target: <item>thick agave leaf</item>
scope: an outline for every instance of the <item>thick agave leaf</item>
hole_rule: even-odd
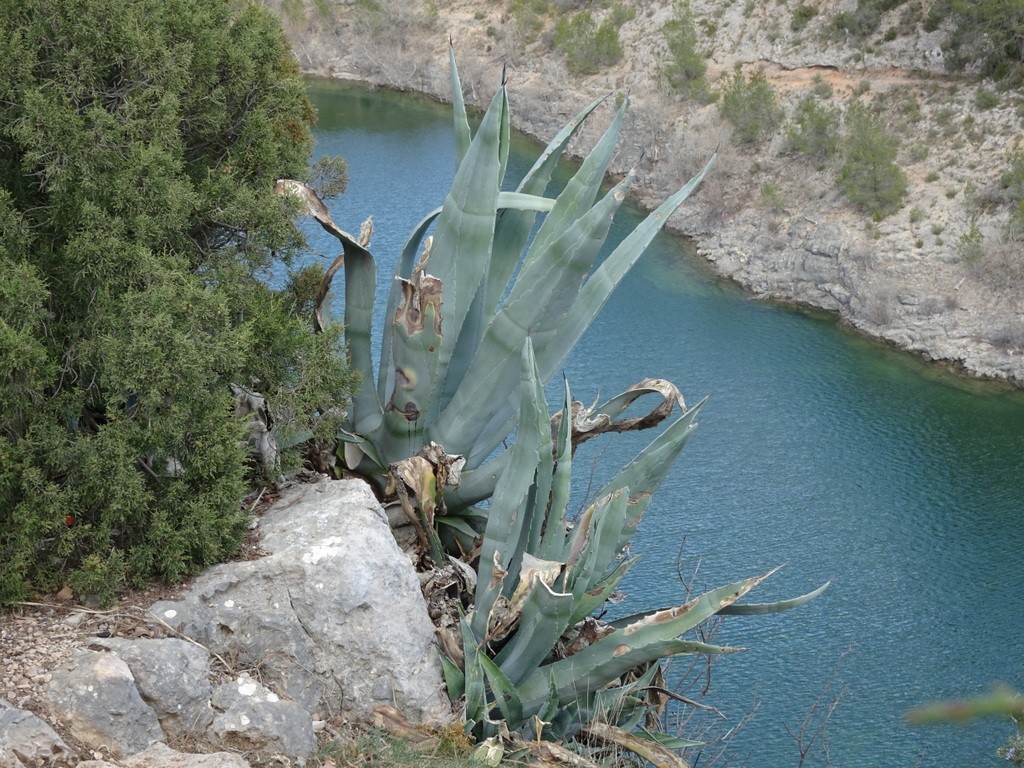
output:
[[[760,615],[786,611],[803,605],[823,593],[830,585],[832,581],[827,581],[815,590],[795,598],[768,603],[752,604],[736,604],[725,607],[719,612],[724,615]]]
[[[379,436],[380,452],[388,458],[403,458],[426,442],[424,432],[437,416],[443,378],[464,321],[485,272],[490,255],[502,168],[500,145],[507,121],[507,98],[503,87],[493,99],[457,173],[435,225],[435,233],[421,279],[414,266],[411,280],[428,281],[436,287],[435,326],[438,338],[429,344],[422,334],[401,335],[397,316],[403,306],[406,283],[399,285],[402,293],[395,310],[395,329],[390,338],[390,353],[397,369],[393,377],[393,393],[410,381],[416,394],[402,393],[405,409],[389,409],[387,429]],[[385,372],[378,382],[387,385],[392,375]],[[406,260],[411,242],[407,244],[402,260]],[[390,364],[385,357],[381,366]]]
[[[452,660],[442,653],[440,655],[446,688],[450,701],[455,702],[465,694],[465,674]]]
[[[573,626],[578,622],[591,615],[603,606],[615,590],[623,577],[639,558],[634,557],[623,561],[614,571],[596,586],[580,594],[574,594],[574,606],[572,615],[569,622],[569,626]]]
[[[412,232],[401,252],[391,286],[382,335],[382,347],[377,382],[378,398],[382,404],[393,386],[394,378],[392,359],[392,321],[402,297],[402,282],[397,278],[411,279],[415,263],[429,228],[440,214],[442,209],[438,208],[423,219]]]
[[[529,209],[507,209],[500,211],[496,225],[493,252],[484,292],[483,312],[489,317],[495,312],[522,256],[535,222],[535,217]],[[592,102],[563,127],[550,143],[520,184],[516,192],[539,196],[544,195],[553,173],[569,142],[592,112],[607,97],[603,97]]]
[[[567,586],[578,600],[602,578],[610,565],[616,562],[621,548],[618,544],[621,532],[626,520],[629,500],[629,488],[620,488],[595,502],[591,507],[592,513],[587,516],[587,525],[582,522],[574,529],[566,577]]]
[[[660,485],[665,476],[696,427],[695,418],[706,401],[706,398],[676,420],[627,465],[598,493],[598,498],[628,486],[631,492],[627,518],[618,541],[619,549],[624,548],[637,528],[650,502],[652,494]]]
[[[442,394],[441,407],[446,405],[462,377],[479,343],[485,324],[484,318],[493,314],[493,307],[472,307],[466,321],[474,320],[477,328],[462,328],[445,377],[445,388]],[[417,255],[423,244],[427,232],[442,212],[443,208],[437,208],[421,220],[407,239],[399,258],[395,273],[396,278],[411,278]],[[536,212],[549,212],[554,204],[554,200],[524,191],[511,192],[503,191],[498,194],[497,205],[502,214],[523,213],[533,216]],[[394,381],[393,368],[390,364],[392,353],[392,325],[386,322],[383,331],[381,357],[377,382],[378,398],[383,402]],[[397,310],[401,295],[401,280],[395,280],[391,288],[385,318],[392,318]],[[489,270],[494,268],[494,255]]]
[[[547,317],[564,312],[597,255],[610,227],[612,218],[625,196],[625,187],[631,180],[630,176],[611,191],[605,198],[572,224],[547,250],[543,258],[524,268],[503,307],[489,323],[484,338],[462,383],[432,432],[432,439],[442,444],[462,445],[473,440],[473,447],[467,454],[467,467],[472,468],[481,464],[509,433],[514,422],[516,400],[513,370],[522,342]],[[476,417],[481,413],[492,414],[485,426]]]
[[[543,257],[551,246],[569,226],[593,206],[606,176],[607,170],[615,151],[628,100],[623,102],[615,117],[601,138],[559,195],[555,207],[545,219],[528,250],[523,265],[524,270],[536,259]]]
[[[579,697],[580,691],[596,691],[638,665],[655,661],[666,656],[684,653],[721,653],[733,650],[701,643],[679,640],[680,636],[741,597],[774,572],[712,590],[679,607],[654,614],[624,628],[613,632],[572,656],[540,668],[526,678],[519,687],[524,713],[528,718],[542,705],[547,696],[549,675],[553,674],[562,704]]]
[[[493,704],[497,705],[502,717],[510,728],[516,728],[524,721],[521,702],[514,684],[491,659],[484,654],[480,654],[479,659],[493,697]]]
[[[275,186],[275,192],[298,199],[305,205],[307,213],[316,219],[324,229],[338,239],[343,248],[346,279],[345,294],[345,319],[347,348],[351,367],[362,375],[361,384],[353,400],[351,421],[359,434],[366,434],[380,424],[381,406],[373,386],[374,376],[371,351],[372,316],[376,282],[375,267],[372,255],[358,240],[335,225],[326,206],[314,190],[304,183],[289,179],[280,179]]]
[[[546,582],[540,581],[529,594],[523,608],[517,630],[495,658],[496,662],[511,681],[517,684],[540,666],[569,625],[574,598],[570,593],[555,592]]]
[[[544,531],[539,547],[536,551],[545,559],[567,560],[565,545],[567,529],[567,513],[571,490],[571,480],[572,460],[571,425],[569,419],[562,418],[559,423],[554,449],[556,456],[556,463],[552,479],[551,499],[546,516]],[[572,400],[568,382],[564,380],[563,393],[563,414],[569,413]]]
[[[486,271],[490,259],[497,211],[497,199],[504,170],[503,156],[507,151],[508,102],[504,85],[495,95],[457,173],[436,224],[433,247],[427,266],[429,273],[439,279],[443,287],[444,299],[442,306],[444,335],[432,379],[441,375],[446,371],[461,328]],[[440,397],[439,380],[434,380],[434,388]]]
[[[546,381],[562,364],[569,351],[573,348],[593,319],[603,306],[614,289],[644,251],[672,214],[696,189],[710,171],[716,161],[713,156],[704,169],[648,216],[629,234],[588,279],[566,317],[559,321],[556,337],[537,353],[542,380]]]
[[[467,723],[483,723],[487,718],[487,710],[483,669],[480,660],[483,655],[480,651],[477,640],[467,619],[464,615],[460,620],[460,627],[462,634],[463,642],[464,664],[463,691],[466,701],[466,717]]]
[[[540,448],[548,423],[545,400],[537,375],[532,345],[528,338],[522,350],[520,387],[522,395],[517,438],[512,449],[510,463],[497,485],[491,506],[481,548],[478,569],[479,576],[474,604],[472,627],[477,637],[483,638],[486,634],[490,612],[503,587],[503,580],[521,537],[525,520],[521,510],[534,481],[536,468],[540,460]]]
[[[411,425],[422,425],[430,416],[434,383],[430,370],[436,362],[436,351],[443,342],[442,328],[443,298],[441,281],[417,270],[411,280],[400,280],[402,296],[399,306],[392,320],[394,349],[393,353],[394,381],[391,395],[384,414],[385,431],[378,441],[386,446],[385,453],[390,456],[408,456],[416,452],[423,444],[420,431]]]
[[[471,141],[471,134],[460,79],[458,73],[454,46],[449,42],[449,63],[451,83],[451,92],[456,143],[456,170],[460,166],[468,151]]]

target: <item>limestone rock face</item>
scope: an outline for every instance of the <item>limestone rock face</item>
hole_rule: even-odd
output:
[[[16,708],[4,701],[0,700],[0,765],[4,768],[19,768],[23,766],[48,765],[68,754],[69,750],[66,744],[48,724],[30,712]]]
[[[70,662],[55,670],[46,691],[51,707],[58,718],[68,725],[75,737],[94,749],[105,747],[115,758],[137,753],[164,738],[155,711],[142,700],[129,666],[114,654],[78,649]]]
[[[159,611],[183,615],[192,626],[205,625],[204,635],[195,638],[220,654],[234,654],[241,662],[260,666],[261,679],[278,693],[310,711],[342,712],[357,717],[369,717],[377,703],[394,706],[415,721],[445,719],[451,711],[443,691],[440,664],[434,644],[434,628],[428,616],[414,568],[396,544],[384,513],[369,489],[362,481],[325,481],[291,486],[261,520],[262,547],[273,554],[254,561],[229,563],[212,568],[198,578],[181,604],[160,604]]]
[[[198,736],[204,733],[212,722],[214,713],[210,705],[212,687],[209,680],[210,663],[208,654],[195,645],[179,639],[151,640],[147,639],[131,640],[111,638],[93,640],[90,646],[111,651],[129,666],[140,695],[154,710],[164,732],[169,736]]]

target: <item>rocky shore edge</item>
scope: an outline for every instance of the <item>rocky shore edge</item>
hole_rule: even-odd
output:
[[[867,221],[844,200],[827,173],[780,154],[781,135],[757,151],[733,145],[713,105],[701,107],[673,102],[658,84],[656,60],[660,50],[650,35],[626,25],[620,30],[627,58],[606,74],[583,78],[571,77],[553,54],[536,59],[492,50],[473,4],[457,0],[439,8],[430,33],[371,39],[352,4],[341,4],[330,22],[316,16],[287,30],[304,74],[423,94],[446,103],[451,101],[446,51],[449,33],[456,44],[466,102],[480,107],[490,96],[504,60],[510,69],[513,127],[544,143],[584,104],[603,92],[630,92],[630,115],[611,173],[622,174],[639,161],[633,199],[642,209],[653,209],[718,150],[719,167],[697,195],[668,222],[667,230],[691,238],[700,254],[719,275],[738,283],[756,297],[828,311],[861,333],[967,375],[1024,388],[1024,293],[964,262],[956,250],[957,233],[979,224],[995,233],[1005,222],[1005,213],[995,212],[985,220],[964,211],[964,196],[989,192],[997,183],[1007,138],[1019,119],[1011,110],[992,109],[974,116],[986,138],[980,145],[954,148],[937,144],[930,164],[946,166],[939,178],[921,168],[907,168],[912,183],[904,209],[879,223]],[[818,51],[777,41],[765,52],[763,40],[732,41],[730,51],[712,57],[709,69],[727,72],[737,63],[753,62],[769,75],[788,113],[814,83],[829,82],[839,106],[858,89],[871,89],[879,97],[920,90],[923,118],[946,109],[941,95],[948,79],[942,73],[935,35],[909,40],[870,67],[846,68],[834,47]],[[607,123],[598,115],[570,149],[572,154],[584,155]],[[956,104],[968,104],[977,85],[958,83]],[[646,24],[663,23],[669,4],[656,2]],[[769,183],[783,201],[767,207],[761,193]],[[720,18],[719,30],[729,31],[733,8]],[[616,105],[611,98],[601,110],[608,116]],[[418,2],[412,2],[407,14],[415,21]],[[696,15],[704,4],[694,1]]]

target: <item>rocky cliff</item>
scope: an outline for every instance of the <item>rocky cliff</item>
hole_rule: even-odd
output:
[[[480,104],[489,97],[503,65],[509,68],[515,126],[544,142],[590,98],[611,91],[629,94],[632,107],[614,170],[620,173],[639,161],[641,174],[635,192],[640,205],[655,206],[718,151],[719,167],[698,196],[670,221],[670,227],[689,236],[718,272],[760,296],[825,309],[867,334],[980,377],[1024,385],[1024,248],[1006,232],[1011,210],[1000,182],[1018,145],[1022,122],[1012,92],[1000,94],[992,84],[946,74],[942,51],[948,28],[926,32],[922,20],[901,7],[885,13],[873,34],[855,39],[835,34],[835,15],[857,9],[853,0],[812,3],[692,0],[692,9],[712,89],[720,92],[732,71],[763,72],[790,121],[800,101],[811,94],[843,113],[859,102],[878,113],[901,146],[896,160],[907,176],[908,189],[900,209],[878,221],[854,207],[836,185],[838,161],[815,162],[787,151],[784,129],[758,145],[740,143],[714,103],[684,97],[666,87],[662,73],[669,54],[664,31],[676,12],[668,0],[589,3],[597,20],[625,6],[633,15],[617,26],[624,54],[620,62],[593,75],[571,75],[562,56],[551,48],[551,30],[559,13],[540,14],[524,28],[529,2],[349,0],[338,5],[278,6],[302,68],[309,73],[416,91],[449,100],[446,46],[450,35],[456,44],[467,101]],[[595,140],[598,127],[580,137],[579,153]]]

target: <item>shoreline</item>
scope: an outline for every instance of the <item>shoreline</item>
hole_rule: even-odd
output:
[[[657,102],[666,100],[648,83],[631,89],[630,123],[608,175],[625,173],[627,161],[642,156],[638,182],[630,192],[630,201],[649,212],[695,171],[700,150],[709,135],[722,145],[719,167],[690,201],[666,223],[666,232],[689,238],[715,274],[740,286],[752,298],[831,314],[855,333],[913,355],[957,375],[1024,390],[1024,329],[1024,304],[1012,296],[993,301],[986,286],[971,277],[950,253],[896,246],[911,236],[902,222],[911,206],[876,225],[862,225],[874,238],[856,230],[858,219],[838,195],[822,195],[766,212],[747,188],[745,199],[733,192],[736,185],[751,186],[751,168],[768,165],[761,174],[785,184],[803,184],[814,193],[822,179],[803,180],[768,152],[751,152],[728,146],[711,107],[695,115],[679,114],[673,121],[705,141],[690,141],[689,152],[675,154],[670,135],[658,134]],[[445,45],[405,50],[390,63],[406,69],[390,71],[350,50],[339,59],[331,42],[343,29],[329,34],[313,29],[290,33],[303,74],[372,89],[379,88],[420,95],[450,105]],[[555,91],[543,72],[524,67],[512,69],[510,95],[513,128],[544,145],[579,106],[601,93],[612,91],[606,78],[590,78]],[[457,41],[466,106],[477,107],[490,95],[490,78],[500,67],[486,57],[474,56],[472,46]],[[577,159],[587,151],[598,134],[585,128],[566,154]]]

